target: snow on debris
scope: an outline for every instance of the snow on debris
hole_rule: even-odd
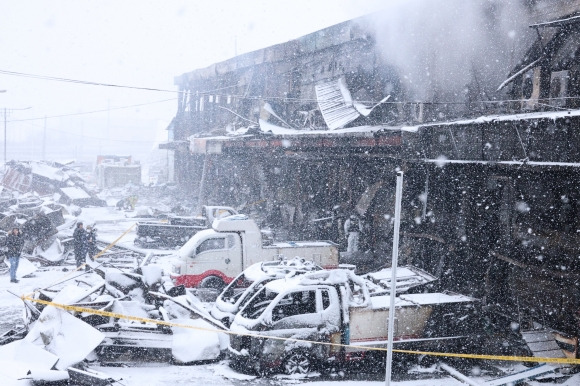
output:
[[[26,337],[25,341],[32,343],[42,348],[55,355],[59,358],[56,364],[56,368],[60,370],[64,370],[69,367],[84,360],[99,344],[104,338],[103,334],[93,327],[73,316],[66,311],[50,306],[44,309],[38,320]]]
[[[215,330],[215,327],[203,320],[198,319],[194,320],[190,319],[175,319],[171,322],[202,329],[206,329],[206,331],[200,330],[195,330],[192,334],[192,329],[185,327],[171,327],[173,332],[172,351],[173,358],[179,363],[187,363],[197,361],[217,358],[220,354],[220,340],[217,333],[207,330]]]
[[[416,132],[421,128],[427,127],[440,126],[463,125],[471,125],[492,122],[515,121],[522,120],[545,119],[555,120],[570,117],[580,116],[580,110],[566,110],[564,111],[544,111],[518,114],[500,115],[501,114],[494,115],[482,116],[477,118],[452,121],[448,122],[442,122],[412,126],[405,126],[400,129],[404,131]]]

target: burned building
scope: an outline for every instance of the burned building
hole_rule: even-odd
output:
[[[580,209],[579,92],[577,53],[579,46],[580,16],[562,13],[571,9],[566,5],[553,21],[538,22],[538,12],[527,15],[537,39],[503,82],[486,86],[499,89],[489,101],[475,100],[469,92],[453,107],[435,95],[427,101],[411,101],[400,70],[378,53],[376,36],[359,21],[346,22],[293,41],[240,56],[175,78],[182,95],[172,127],[174,141],[164,146],[175,151],[175,172],[179,184],[199,204],[235,206],[275,230],[280,239],[330,239],[345,248],[344,219],[354,212],[363,222],[362,249],[387,264],[391,252],[396,170],[405,172],[400,258],[438,276],[445,287],[480,297],[497,314],[529,326],[533,320],[571,337],[580,336],[580,264],[579,213]],[[545,2],[526,2],[532,11],[542,10]],[[577,351],[577,340],[572,341],[572,352]]]

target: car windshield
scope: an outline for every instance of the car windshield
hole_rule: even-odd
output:
[[[252,299],[253,295],[259,291],[268,283],[273,280],[275,279],[273,278],[267,278],[258,282],[255,282],[251,289],[249,288],[237,297],[241,296],[245,297],[241,300],[239,307],[242,308],[248,301]]]
[[[264,287],[261,291],[256,294],[251,300],[243,309],[241,312],[242,316],[248,319],[257,319],[263,312],[270,303],[275,299],[278,294],[277,292],[269,290],[269,289]]]
[[[243,273],[235,279],[226,287],[221,295],[220,295],[223,301],[234,304],[244,292],[254,281],[248,279]]]

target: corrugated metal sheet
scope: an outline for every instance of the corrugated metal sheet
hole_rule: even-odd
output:
[[[354,108],[350,93],[343,78],[315,85],[315,89],[318,105],[324,119],[328,127],[333,130],[340,128],[353,121],[360,116],[359,112]]]

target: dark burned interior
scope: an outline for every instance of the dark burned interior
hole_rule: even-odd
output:
[[[274,230],[278,239],[328,239],[345,247],[344,219],[356,211],[365,223],[361,243],[363,252],[388,265],[391,257],[396,170],[405,172],[399,261],[411,263],[440,277],[441,287],[480,297],[489,308],[526,328],[533,320],[576,338],[580,331],[580,191],[579,123],[578,98],[580,90],[578,61],[580,17],[572,15],[569,22],[535,26],[539,37],[520,64],[516,66],[501,87],[512,102],[496,104],[486,118],[452,122],[434,122],[438,117],[469,116],[473,103],[467,99],[462,107],[444,105],[435,99],[421,102],[406,102],[406,92],[395,69],[376,53],[372,34],[353,23],[345,23],[293,41],[248,54],[175,78],[183,94],[172,127],[175,142],[167,146],[175,151],[176,179],[195,204],[232,205]],[[379,105],[370,115],[357,117],[346,126],[374,126],[374,131],[321,131],[328,123],[319,111],[315,85],[343,78],[354,99],[371,105],[390,94],[392,103]],[[259,129],[262,122],[300,131],[276,134]],[[244,136],[218,137],[241,127],[250,127]]]

